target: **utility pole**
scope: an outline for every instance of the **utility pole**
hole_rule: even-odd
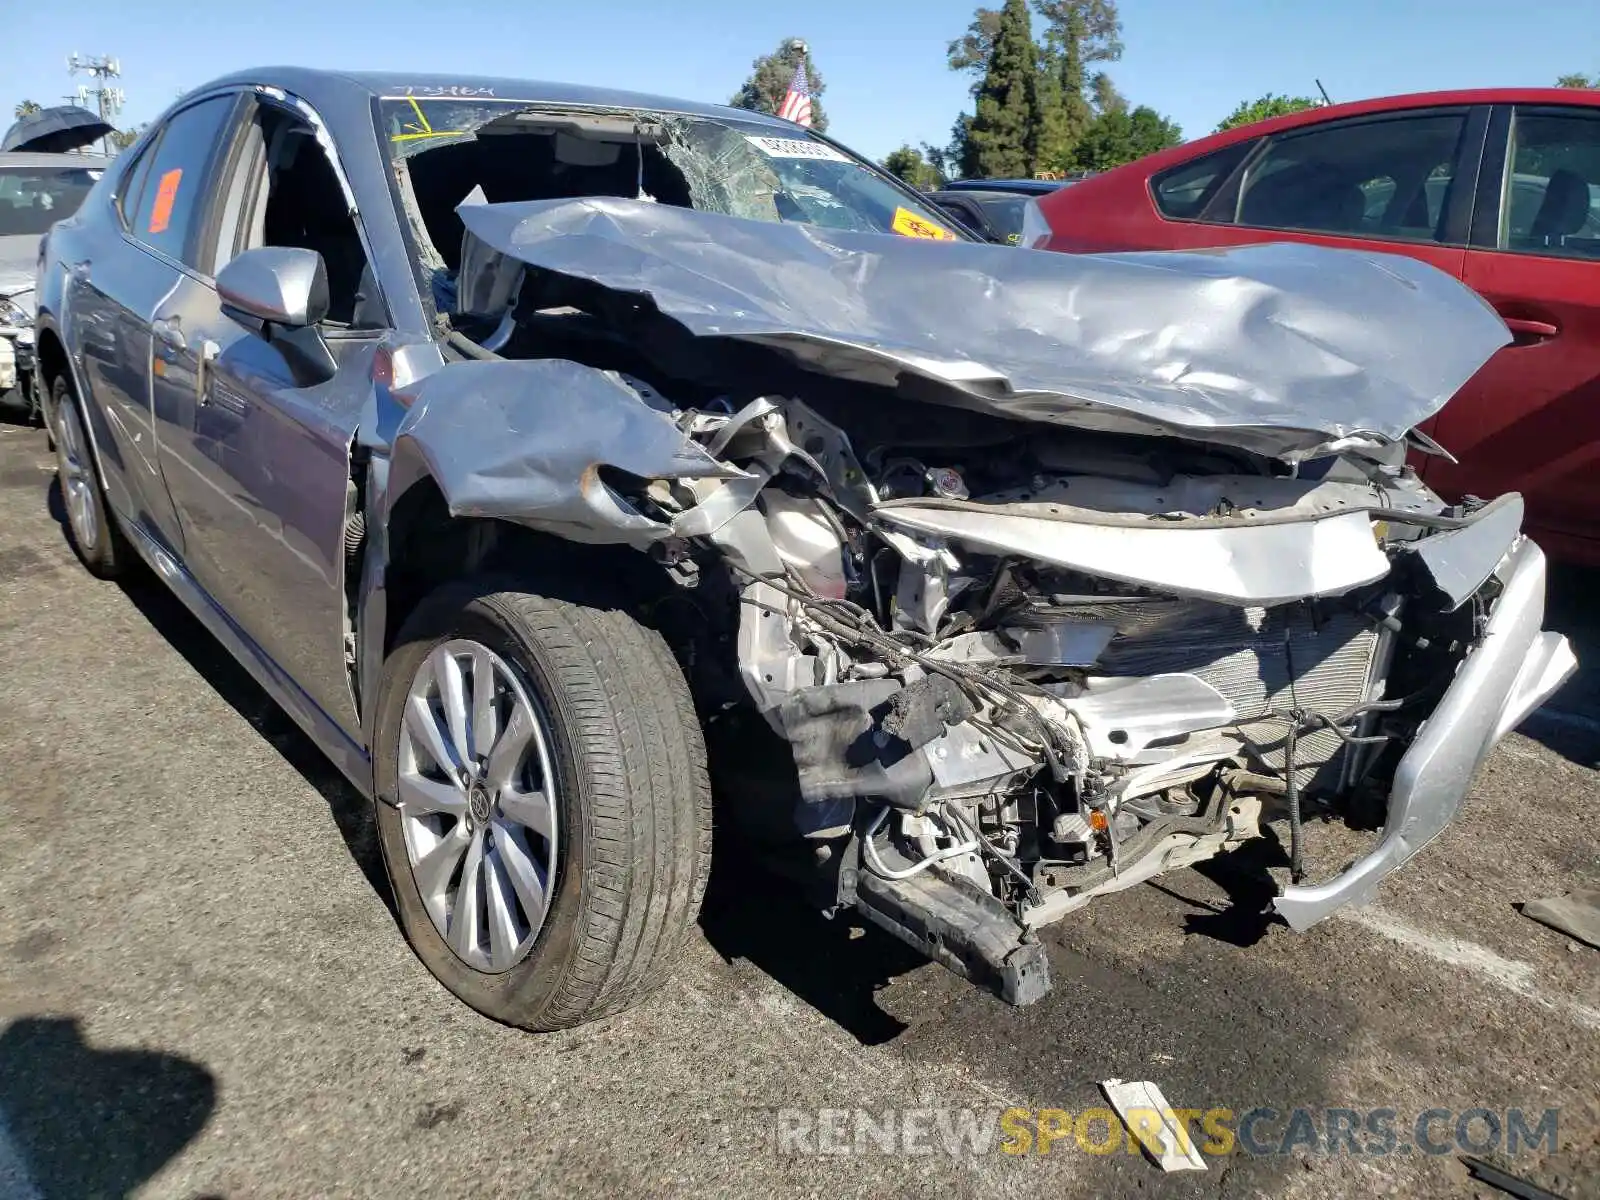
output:
[[[101,119],[109,125],[115,125],[115,119],[127,98],[122,88],[107,86],[108,79],[120,78],[120,64],[116,58],[105,56],[82,58],[75,51],[66,59],[70,74],[88,73],[94,80],[94,86],[79,85],[78,102],[87,108],[90,95],[94,97],[94,107]],[[102,153],[109,153],[106,137],[101,138]]]

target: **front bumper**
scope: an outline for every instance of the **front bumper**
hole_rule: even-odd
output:
[[[1547,559],[1537,545],[1524,537],[1498,568],[1503,590],[1492,611],[1481,643],[1465,657],[1448,689],[1398,766],[1382,837],[1375,848],[1334,879],[1313,886],[1287,886],[1273,908],[1296,930],[1304,930],[1346,905],[1364,903],[1373,897],[1378,883],[1439,834],[1455,816],[1479,766],[1497,740],[1523,720],[1570,677],[1578,663],[1565,637],[1543,629]]]
[[[30,372],[33,357],[31,341],[24,346],[19,335],[21,331],[13,327],[0,326],[0,394],[15,387]]]

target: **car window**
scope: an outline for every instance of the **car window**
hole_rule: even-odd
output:
[[[1248,141],[1232,145],[1169,169],[1153,178],[1152,188],[1156,205],[1161,215],[1175,219],[1197,219],[1243,158],[1256,142]]]
[[[1508,155],[1510,165],[1503,191],[1498,247],[1503,250],[1561,257],[1600,258],[1600,115],[1578,110],[1518,110],[1514,118]]]
[[[0,167],[0,236],[44,234],[56,222],[73,215],[102,173],[102,169],[80,166]]]
[[[1465,110],[1436,111],[1343,123],[1271,137],[1241,182],[1235,214],[1236,223],[1245,226],[1421,241],[1439,241],[1458,145],[1466,119]]]
[[[129,229],[133,236],[176,260],[195,266],[191,236],[204,209],[203,200],[208,171],[235,100],[232,95],[209,98],[182,110],[170,118],[151,158],[148,179],[137,204]]]
[[[1021,232],[1024,209],[1028,197],[1020,195],[981,197],[977,202],[992,229],[1001,242],[1013,245],[1017,243]]]
[[[360,330],[388,328],[388,314],[355,219],[335,170],[313,127],[298,113],[273,104],[257,104],[242,125],[231,169],[219,180],[209,256],[214,270],[219,270],[238,253],[263,246],[292,247],[313,250],[322,258],[330,296],[325,325]]]
[[[150,165],[153,159],[158,138],[153,138],[137,152],[137,158],[125,168],[117,189],[116,207],[124,228],[131,230],[134,217],[138,213],[143,186],[148,177]]]

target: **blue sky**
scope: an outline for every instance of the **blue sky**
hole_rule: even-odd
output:
[[[0,129],[22,97],[55,104],[78,84],[64,68],[68,53],[118,55],[128,98],[122,123],[135,124],[162,110],[179,91],[236,68],[267,63],[509,75],[611,85],[724,102],[748,73],[750,60],[790,35],[807,38],[824,79],[832,133],[859,150],[879,158],[903,141],[943,143],[966,97],[966,82],[944,67],[945,44],[964,30],[976,5],[969,0],[808,0],[795,4],[726,0],[266,0],[168,0],[155,6],[121,0],[0,0]],[[1490,0],[1339,0],[1282,4],[1259,0],[1121,0],[1126,55],[1108,68],[1123,94],[1174,117],[1190,137],[1207,133],[1239,101],[1268,91],[1313,94],[1318,77],[1336,100],[1445,87],[1546,84],[1568,71],[1600,72],[1600,27],[1595,0],[1545,0],[1520,7]]]

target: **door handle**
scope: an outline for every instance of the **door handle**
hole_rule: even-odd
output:
[[[220,352],[219,344],[207,339],[202,341],[199,352],[196,371],[196,402],[198,407],[204,407],[209,403],[208,388],[208,367],[218,356]]]
[[[1516,337],[1527,342],[1536,342],[1556,337],[1559,333],[1559,327],[1554,323],[1519,317],[1503,317],[1504,322]]]

